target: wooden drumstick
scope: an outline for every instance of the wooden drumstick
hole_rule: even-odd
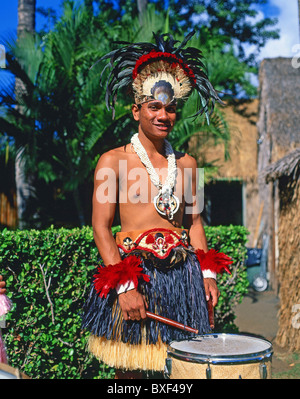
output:
[[[214,327],[214,308],[212,303],[212,299],[211,296],[207,302],[208,315],[210,327],[213,329]]]
[[[157,315],[148,311],[146,311],[146,315],[150,318],[164,323],[171,326],[193,333],[198,334],[199,330],[193,328],[185,325],[181,323],[175,321],[159,315]]]

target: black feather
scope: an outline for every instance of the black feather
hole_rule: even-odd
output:
[[[163,34],[161,35],[153,33],[155,43],[140,42],[132,43],[125,41],[114,42],[114,44],[123,46],[120,48],[116,49],[101,57],[93,66],[95,66],[99,61],[110,60],[104,67],[101,74],[101,79],[106,68],[112,68],[107,78],[105,101],[108,109],[112,109],[114,115],[114,106],[116,102],[118,91],[126,86],[131,87],[133,80],[132,73],[138,60],[144,55],[149,53],[153,50],[157,52],[169,53],[173,54],[192,70],[195,77],[195,82],[191,81],[192,85],[197,92],[201,101],[201,106],[195,115],[199,115],[205,112],[207,119],[213,110],[216,101],[223,104],[208,78],[206,68],[203,62],[203,55],[200,49],[192,47],[184,48],[188,42],[194,35],[195,32],[193,29],[184,39],[181,43],[169,34]],[[151,63],[155,59],[151,59]]]

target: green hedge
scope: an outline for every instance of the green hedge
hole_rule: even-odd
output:
[[[245,265],[245,261],[247,256],[247,251],[246,247],[248,232],[244,227],[240,226],[231,226],[206,227],[205,230],[209,248],[214,248],[226,254],[232,258],[234,262],[230,267],[231,275],[225,272],[222,276],[218,276],[218,287],[220,291],[220,295],[217,307],[215,309],[215,332],[238,332],[238,328],[234,325],[235,315],[235,308],[237,304],[241,302],[248,290],[249,282],[247,278],[247,270]]]
[[[13,308],[6,318],[6,329],[2,331],[5,338],[10,365],[20,370],[33,378],[48,379],[113,378],[114,370],[104,365],[99,366],[99,362],[86,352],[86,342],[88,333],[81,330],[80,313],[96,267],[101,261],[93,239],[92,228],[86,227],[81,229],[57,229],[51,228],[47,230],[13,231],[4,230],[0,235],[0,274],[4,275],[7,283],[8,295],[12,300]],[[247,290],[247,277],[244,261],[246,254],[247,231],[241,226],[230,226],[228,227],[210,227],[206,229],[209,246],[223,251],[234,259],[231,276],[223,275],[218,281],[221,294],[216,313],[216,331],[234,331],[234,306],[240,301]]]

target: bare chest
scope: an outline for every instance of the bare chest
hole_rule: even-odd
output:
[[[135,160],[122,160],[119,164],[119,203],[140,203],[144,204],[152,202],[154,198],[158,193],[160,188],[166,181],[168,177],[168,165],[167,161],[163,163],[158,167],[154,167],[156,173],[155,178],[151,178],[150,174],[142,163]],[[178,197],[181,203],[184,202],[185,191],[187,187],[191,186],[191,172],[184,169],[180,163],[179,163],[175,172],[174,194]]]

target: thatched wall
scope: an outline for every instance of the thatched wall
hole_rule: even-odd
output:
[[[275,271],[279,289],[280,307],[278,317],[278,330],[276,340],[279,345],[287,347],[291,350],[300,350],[300,269],[299,265],[300,257],[300,231],[299,231],[300,219],[300,147],[270,165],[260,174],[260,178],[263,179],[273,187],[273,193],[272,202],[276,211],[274,214],[274,228],[272,232],[274,239],[274,250],[276,261],[276,266]]]
[[[276,263],[276,238],[273,231],[277,230],[275,213],[277,205],[274,201],[274,190],[271,184],[267,185],[265,179],[260,177],[268,167],[281,159],[292,150],[300,146],[300,115],[299,111],[300,97],[300,70],[292,67],[292,58],[281,58],[267,59],[263,60],[260,66],[259,77],[260,82],[259,99],[259,109],[257,126],[259,138],[257,161],[259,196],[259,201],[264,204],[264,210],[262,218],[263,232],[269,235],[270,241],[268,256],[268,269],[270,276],[271,288],[276,288],[279,282],[274,274],[277,268]]]
[[[200,134],[193,137],[190,143],[190,151],[196,155],[201,163],[211,164],[216,165],[218,169],[213,175],[213,179],[238,179],[244,183],[244,197],[245,201],[244,208],[244,223],[250,233],[249,240],[251,246],[256,228],[260,205],[258,199],[257,172],[257,139],[258,137],[256,124],[258,116],[258,99],[253,100],[238,100],[227,105],[222,109],[230,129],[229,159],[224,161],[224,144],[220,144],[216,145],[212,140],[207,141]]]
[[[300,97],[300,72],[299,68],[293,68],[291,58],[278,58],[262,60],[259,73],[260,87],[260,98],[258,128],[258,132],[262,142],[259,148],[258,157],[258,167],[259,171],[263,170],[267,165],[277,161],[289,152],[299,146],[300,142],[300,115],[299,111]]]
[[[229,104],[222,109],[230,129],[230,136],[229,151],[230,159],[224,161],[224,144],[221,143],[217,145],[211,140],[204,139],[201,135],[193,137],[190,143],[190,151],[196,152],[203,162],[208,163],[212,163],[218,167],[218,171],[215,173],[214,178],[240,179],[244,181],[250,181],[256,179],[257,173],[257,127],[256,127],[258,108],[258,99],[252,100],[240,100],[233,103]]]
[[[300,233],[299,229],[300,223],[300,181],[298,172],[298,178],[294,180],[283,176],[279,181],[280,201],[279,236],[279,258],[278,279],[280,283],[279,295],[280,301],[280,308],[278,318],[278,331],[276,340],[279,345],[288,347],[291,350],[300,350],[300,267],[299,263],[300,259]]]

